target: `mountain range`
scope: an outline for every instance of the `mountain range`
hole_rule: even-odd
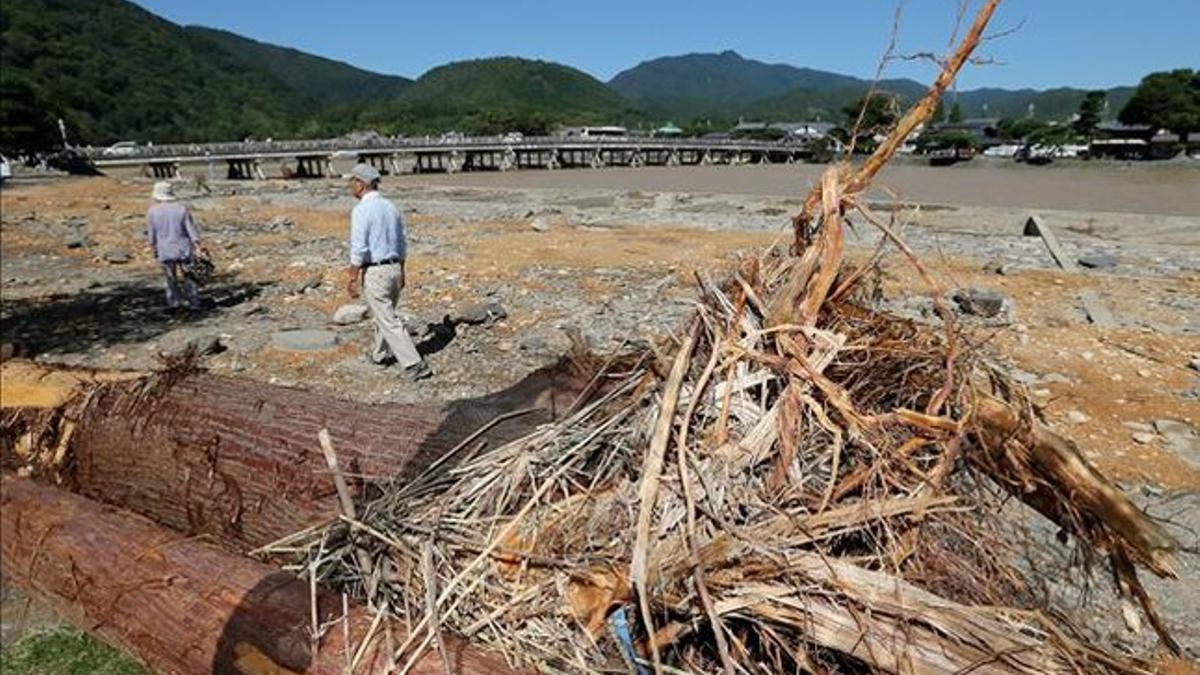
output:
[[[557,63],[509,57],[462,61],[434,68],[415,80],[367,71],[353,65],[205,27],[176,25],[124,0],[23,0],[0,3],[0,82],[16,103],[0,99],[1,146],[16,147],[15,130],[46,126],[43,118],[63,117],[75,142],[231,140],[244,137],[327,136],[370,127],[384,133],[422,134],[456,129],[467,133],[546,132],[559,125],[613,123],[645,127],[671,121],[686,125],[703,121],[714,129],[738,119],[842,121],[844,108],[855,101],[872,83],[849,75],[748,59],[733,51],[666,57],[643,62],[603,82],[577,69]],[[1045,91],[980,89],[950,94],[966,116],[1065,118],[1076,110],[1085,90],[1063,88]],[[875,86],[912,102],[926,86],[908,78],[879,81]],[[1133,87],[1109,89],[1109,117],[1113,117],[1132,93]]]

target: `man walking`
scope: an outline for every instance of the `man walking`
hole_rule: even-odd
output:
[[[378,194],[380,174],[373,166],[361,163],[354,166],[350,175],[350,191],[359,202],[352,211],[349,248],[350,259],[347,288],[351,296],[356,296],[361,282],[362,295],[371,313],[375,330],[369,358],[372,363],[387,366],[394,360],[404,367],[409,378],[414,381],[431,377],[432,370],[418,352],[396,312],[400,292],[405,285],[406,233],[401,215],[395,204]]]
[[[168,311],[177,311],[183,303],[191,310],[200,310],[200,299],[196,284],[185,272],[185,268],[195,255],[203,251],[199,238],[199,234],[189,211],[185,205],[177,202],[170,181],[160,181],[154,185],[152,195],[154,203],[147,212],[147,233],[150,246],[161,265],[166,279],[166,300]]]

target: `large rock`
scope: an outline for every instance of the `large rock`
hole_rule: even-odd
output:
[[[333,331],[314,329],[294,329],[276,332],[272,336],[272,343],[278,349],[289,351],[298,351],[305,352],[330,350],[336,348],[339,343],[339,336]]]
[[[1008,302],[1007,296],[995,290],[971,287],[966,289],[958,289],[952,293],[951,297],[963,313],[989,318],[1000,315]]]
[[[1108,253],[1097,253],[1087,254],[1079,257],[1077,261],[1080,266],[1090,269],[1109,269],[1117,266],[1118,262],[1114,256]]]
[[[130,262],[132,258],[131,254],[126,250],[117,248],[110,250],[104,254],[104,260],[112,264],[124,264]]]
[[[362,304],[346,304],[338,308],[335,312],[332,319],[335,324],[342,325],[351,325],[361,322],[366,319],[369,314],[368,307]]]
[[[493,322],[507,317],[507,311],[502,305],[496,302],[486,302],[468,306],[457,311],[450,316],[452,323],[463,323],[471,325],[489,324]]]
[[[1162,419],[1154,421],[1153,425],[1155,429],[1163,438],[1168,448],[1182,459],[1195,466],[1200,467],[1200,433],[1190,425],[1184,422],[1176,420]]]
[[[321,287],[324,281],[324,278],[322,274],[317,273],[309,276],[306,279],[295,286],[293,292],[295,294],[303,294]]]
[[[77,249],[87,247],[91,245],[89,237],[80,228],[75,228],[66,235],[64,242],[67,249]]]

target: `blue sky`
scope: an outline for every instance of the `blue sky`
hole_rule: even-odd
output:
[[[206,25],[347,62],[374,71],[416,77],[433,66],[468,58],[508,55],[559,61],[606,80],[621,70],[658,56],[732,49],[749,58],[828,70],[864,77],[872,75],[891,33],[895,3],[888,0],[747,0],[743,2],[700,0],[578,2],[570,0],[440,0],[436,2],[293,0],[135,0],[138,4],[176,23]],[[1004,0],[991,26],[998,31],[1020,25],[1019,31],[985,45],[983,55],[994,57],[998,64],[967,69],[960,78],[959,87],[1101,87],[1135,83],[1147,72],[1178,67],[1200,67],[1200,48],[1194,38],[1200,23],[1200,0]],[[904,5],[899,36],[900,52],[944,51],[953,23],[957,0],[908,0]],[[892,65],[884,76],[929,80],[934,70],[929,65],[904,63]]]

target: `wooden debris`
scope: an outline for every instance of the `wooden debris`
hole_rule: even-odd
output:
[[[1065,252],[1052,229],[1046,224],[1039,215],[1034,214],[1027,217],[1023,232],[1024,236],[1040,236],[1055,262],[1060,268],[1068,270],[1075,269],[1075,263]]]

